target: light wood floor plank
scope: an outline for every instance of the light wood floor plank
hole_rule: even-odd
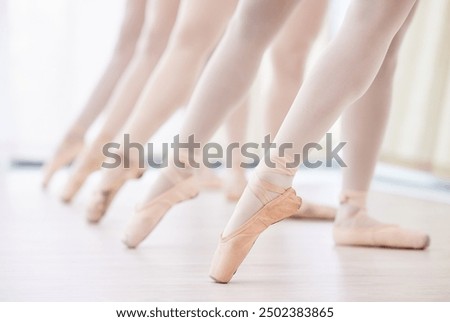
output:
[[[5,301],[445,301],[450,301],[450,205],[376,192],[371,197],[371,208],[378,218],[409,227],[422,229],[431,234],[432,244],[428,251],[417,251],[340,247],[333,246],[330,222],[287,220],[272,227],[263,234],[231,283],[227,285],[214,284],[208,277],[209,263],[219,235],[234,207],[218,192],[205,192],[198,198],[173,208],[154,233],[136,250],[128,250],[120,243],[120,234],[133,209],[154,176],[154,171],[146,175],[143,180],[129,183],[120,194],[111,211],[100,225],[89,225],[84,219],[84,208],[90,189],[97,178],[93,178],[71,206],[62,205],[56,198],[65,178],[61,173],[56,179],[50,192],[45,193],[40,190],[38,172],[15,170],[5,175],[0,184],[1,201],[0,210],[0,300]],[[297,186],[302,195],[313,196],[318,200],[331,200],[338,189],[337,182],[329,176],[317,174],[316,183]]]

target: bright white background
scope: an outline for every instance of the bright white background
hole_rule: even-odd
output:
[[[92,0],[88,1],[44,0],[37,1],[23,0],[0,0],[0,36],[1,41],[0,64],[1,72],[0,76],[1,92],[0,98],[1,114],[0,135],[4,151],[9,152],[13,157],[23,156],[40,158],[46,156],[51,148],[58,142],[58,138],[83,106],[109,58],[121,20],[124,0]]]
[[[80,1],[58,0],[0,0],[0,50],[0,134],[0,144],[4,156],[21,159],[40,160],[47,158],[71,122],[83,106],[100,76],[111,54],[121,22],[125,0],[100,0]],[[333,1],[332,9],[334,13],[332,25],[335,30],[349,0]],[[165,127],[175,128],[180,119],[179,115]]]

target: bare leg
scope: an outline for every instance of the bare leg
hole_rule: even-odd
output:
[[[139,99],[131,117],[126,124],[123,133],[129,134],[130,141],[145,144],[148,140],[172,114],[178,108],[188,100],[199,75],[207,60],[223,33],[236,5],[236,1],[224,0],[215,1],[203,0],[189,0],[181,3],[176,23],[167,49],[144,89]],[[95,192],[89,207],[88,216],[91,221],[97,221],[102,217],[112,199],[112,197],[130,176],[129,172],[139,170],[132,161],[132,169],[117,168],[112,170],[104,171],[101,181]],[[137,156],[131,155],[131,160],[136,160]]]
[[[82,148],[85,134],[94,121],[104,108],[119,79],[130,61],[134,51],[144,20],[144,16],[146,4],[146,0],[128,0],[127,2],[125,15],[116,47],[112,57],[97,85],[91,95],[86,105],[79,116],[71,126],[58,147],[53,157],[45,165],[43,181],[43,187],[46,187],[54,173],[62,167],[73,161]]]
[[[117,86],[111,98],[108,103],[107,113],[100,130],[93,142],[86,146],[79,157],[77,158],[72,172],[63,191],[62,198],[66,202],[70,201],[75,194],[79,189],[89,174],[99,169],[104,158],[102,151],[102,147],[107,143],[113,141],[115,137],[123,126],[131,113],[145,84],[166,48],[172,28],[176,18],[179,0],[152,0],[147,6],[147,14],[146,21],[139,42],[136,52],[126,71]]]

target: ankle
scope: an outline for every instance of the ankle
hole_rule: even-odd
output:
[[[335,222],[336,223],[338,223],[345,220],[351,219],[356,217],[361,210],[365,209],[366,208],[361,208],[353,205],[347,204],[341,204],[338,208],[336,213]]]
[[[335,220],[335,224],[338,225],[344,221],[351,220],[355,218],[361,211],[365,211],[367,202],[367,192],[365,191],[345,190],[341,192],[340,199],[340,205],[337,211]]]
[[[260,179],[267,182],[275,185],[282,188],[286,189],[292,186],[293,179],[296,172],[296,168],[288,167],[293,162],[293,158],[289,157],[283,157],[272,155],[269,156],[266,156],[264,160],[262,160],[256,169],[254,176],[256,176]]]

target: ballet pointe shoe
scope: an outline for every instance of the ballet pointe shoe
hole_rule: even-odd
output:
[[[102,163],[104,158],[100,152],[102,148],[90,147],[84,151],[76,161],[73,170],[70,175],[63,189],[61,196],[61,200],[65,203],[70,203],[74,197],[78,192],[90,174],[100,169]]]
[[[430,243],[430,239],[428,235],[419,231],[403,228],[396,225],[385,224],[369,217],[365,208],[361,207],[353,214],[343,219],[337,218],[333,230],[333,237],[336,245],[371,247],[378,247],[402,249],[411,249],[422,250],[427,248]],[[341,196],[341,203],[347,203],[350,193]]]
[[[303,201],[302,206],[297,212],[293,214],[291,218],[296,219],[303,219],[324,220],[334,220],[336,216],[337,209],[333,207],[317,204],[311,202]]]
[[[199,185],[198,178],[194,175],[192,175],[187,178],[183,178],[170,167],[165,174],[175,183],[171,188],[152,200],[137,207],[135,213],[129,222],[125,230],[122,240],[127,247],[134,248],[138,246],[155,228],[160,221],[173,205],[195,197],[199,194]]]
[[[227,236],[221,236],[218,246],[213,257],[209,275],[216,283],[228,283],[231,279],[249,252],[261,233],[271,225],[291,216],[296,212],[301,205],[301,198],[296,195],[295,191],[291,188],[285,189],[258,178],[253,177],[248,184],[253,193],[261,202],[264,206],[235,231]],[[271,192],[279,194],[279,196],[271,200],[266,192]]]
[[[57,149],[55,154],[53,156],[45,165],[43,171],[42,188],[46,189],[53,176],[58,170],[67,165],[71,163],[82,150],[84,145],[84,141],[82,136],[74,135],[68,135],[63,141]]]
[[[89,222],[94,224],[99,222],[103,218],[112,202],[119,191],[128,180],[133,179],[138,179],[142,177],[145,171],[143,168],[132,168],[128,169],[120,168],[105,171],[102,177],[102,181],[99,186],[94,192],[91,199],[88,204],[86,218]]]

